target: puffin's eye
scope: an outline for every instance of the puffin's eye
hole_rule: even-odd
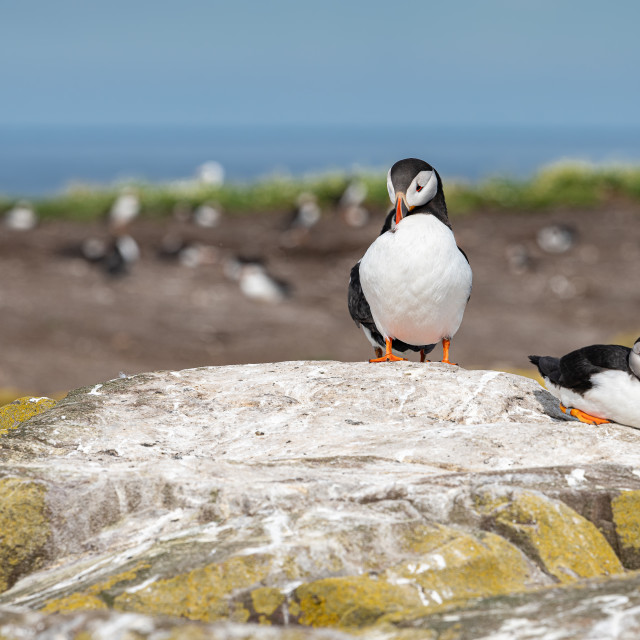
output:
[[[424,186],[417,184],[416,185],[416,192],[421,192],[424,187]]]

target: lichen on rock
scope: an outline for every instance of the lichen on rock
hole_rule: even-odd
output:
[[[127,570],[113,574],[108,578],[93,585],[84,591],[72,593],[63,597],[50,600],[42,607],[42,611],[49,613],[59,612],[64,613],[80,610],[84,611],[110,608],[113,602],[113,589],[119,586],[123,588],[138,577],[139,573],[149,568],[149,564],[140,562],[133,567]]]
[[[47,541],[50,535],[50,526],[46,511],[45,500],[46,489],[43,484],[28,479],[16,477],[0,478],[0,592],[5,591],[22,575],[42,566]]]
[[[423,603],[435,611],[452,602],[460,603],[471,598],[492,596],[523,591],[539,583],[536,568],[520,550],[500,536],[490,533],[481,533],[475,536],[465,532],[458,532],[449,541],[431,552],[417,559],[394,566],[385,572],[386,579],[391,582],[402,583],[409,581],[417,585],[422,594]]]
[[[620,555],[624,566],[630,569],[640,569],[640,491],[636,490],[621,491],[611,502],[613,520],[620,549]]]
[[[268,575],[272,559],[267,555],[234,556],[223,563],[212,564],[169,578],[156,580],[146,587],[125,591],[114,598],[113,605],[116,610],[152,613],[185,617],[194,620],[207,621],[229,619],[239,622],[246,622],[251,614],[240,602],[231,599],[234,594],[261,586],[261,581]],[[258,602],[265,606],[264,600],[259,599],[265,592],[261,592],[258,597]]]
[[[23,422],[55,406],[56,401],[50,398],[43,397],[39,398],[31,397],[21,397],[6,405],[0,407],[0,436],[17,427]]]
[[[327,578],[302,585],[295,590],[289,609],[290,614],[300,624],[310,626],[328,626],[348,628],[369,626],[378,622],[381,618],[394,614],[409,617],[416,617],[428,610],[423,605],[418,591],[414,586],[407,584],[391,584],[385,580],[365,575]]]
[[[475,494],[475,507],[485,517],[484,526],[502,535],[518,546],[546,572],[562,583],[570,583],[582,578],[615,575],[623,572],[622,564],[600,531],[591,523],[560,501],[549,498],[538,492],[504,487],[493,487]]]

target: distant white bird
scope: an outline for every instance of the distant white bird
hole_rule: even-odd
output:
[[[290,229],[300,228],[309,229],[317,224],[321,217],[321,210],[313,193],[307,192],[302,192],[298,196],[294,213],[290,220],[288,225]]]
[[[296,202],[296,206],[286,223],[286,229],[282,239],[283,246],[291,248],[301,245],[308,240],[310,231],[319,221],[321,217],[321,210],[313,193],[307,192],[303,192],[299,194]]]
[[[213,186],[220,186],[224,183],[225,173],[223,166],[219,162],[213,161],[208,161],[199,166],[196,171],[196,178],[200,183]]]
[[[193,213],[193,222],[198,226],[206,228],[212,228],[218,225],[222,216],[220,209],[211,203],[203,203],[197,207]]]
[[[347,187],[343,193],[338,204],[338,208],[345,222],[350,226],[359,228],[365,225],[368,221],[370,217],[369,211],[363,206],[367,193],[367,188],[365,183],[360,180],[353,180]]]
[[[290,296],[290,286],[286,283],[271,276],[267,272],[265,266],[261,261],[235,258],[226,262],[224,269],[227,277],[238,282],[241,291],[246,297],[266,303],[280,303]]]
[[[184,240],[180,235],[169,233],[164,236],[158,253],[160,257],[167,259],[172,259],[176,260],[183,266],[191,268],[197,267],[203,264],[216,264],[219,260],[219,253],[216,247],[205,245]]]
[[[88,262],[96,262],[101,260],[106,256],[108,248],[107,242],[103,238],[93,237],[88,237],[82,243],[80,249],[82,255]]]
[[[27,231],[36,227],[38,222],[37,216],[32,206],[29,202],[22,200],[17,203],[10,209],[6,213],[4,219],[4,225],[10,229],[20,231]]]
[[[116,238],[103,259],[103,264],[108,274],[114,276],[119,276],[128,273],[132,265],[140,259],[140,250],[136,241],[131,236],[123,235]]]
[[[120,235],[125,233],[133,220],[139,215],[141,208],[140,200],[135,190],[126,187],[117,197],[111,206],[108,217],[108,225],[111,233],[115,235]]]
[[[537,243],[542,250],[551,254],[558,254],[566,252],[574,246],[577,236],[576,230],[571,226],[564,224],[555,224],[542,227],[537,234]]]

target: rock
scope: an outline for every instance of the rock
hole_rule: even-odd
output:
[[[602,534],[594,525],[558,500],[550,500],[537,492],[501,487],[493,487],[476,496],[478,509],[488,520],[488,526],[524,550],[546,572],[562,582],[572,582],[579,578],[618,574],[623,571],[622,565]],[[561,539],[557,537],[558,530],[566,532]]]
[[[21,423],[32,417],[49,409],[55,405],[56,401],[52,399],[44,397],[39,398],[29,397],[22,397],[6,405],[0,407],[0,436],[10,430],[15,428]]]
[[[278,637],[315,637],[305,626],[326,626],[352,632],[375,624],[385,638],[434,637],[473,638],[473,627],[513,638],[530,638],[528,627],[543,628],[547,615],[558,637],[577,637],[580,616],[603,626],[623,618],[638,627],[640,598],[629,585],[640,580],[631,570],[640,565],[640,471],[636,465],[640,431],[614,424],[595,427],[564,418],[555,399],[532,380],[501,372],[470,371],[441,364],[291,362],[147,373],[76,390],[59,403],[4,432],[0,446],[0,526],[0,607],[0,635],[7,635],[3,620],[34,620],[51,630],[64,623],[93,636],[98,619],[149,636],[185,625],[185,633],[226,633],[232,627],[239,637],[273,637],[259,623],[279,625]],[[626,591],[625,602],[610,600],[616,588]],[[215,625],[202,628],[184,619]]]
[[[619,544],[619,552],[621,559],[626,567],[636,569],[640,568],[640,517],[640,491],[636,490],[623,491],[611,501],[612,519],[614,523]]]
[[[41,484],[25,478],[4,477],[0,481],[0,590],[5,591],[19,575],[29,572],[42,564],[45,545],[49,537],[50,527],[45,510],[45,487]]]

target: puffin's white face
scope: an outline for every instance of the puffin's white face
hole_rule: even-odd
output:
[[[634,374],[640,379],[640,338],[634,345],[631,352],[629,356],[629,365]]]
[[[406,197],[407,203],[410,208],[421,206],[433,199],[437,191],[437,177],[434,171],[421,171],[414,179],[410,185],[406,193]]]
[[[391,168],[388,172],[387,179],[387,187],[389,196],[392,203],[395,204],[395,191],[391,178]]]
[[[437,177],[434,171],[426,170],[418,173],[409,186],[405,194],[406,202],[410,210],[416,207],[424,205],[434,198],[437,192]],[[395,189],[391,179],[391,171],[389,171],[387,178],[387,186],[389,195],[391,202],[395,204],[396,200]]]

